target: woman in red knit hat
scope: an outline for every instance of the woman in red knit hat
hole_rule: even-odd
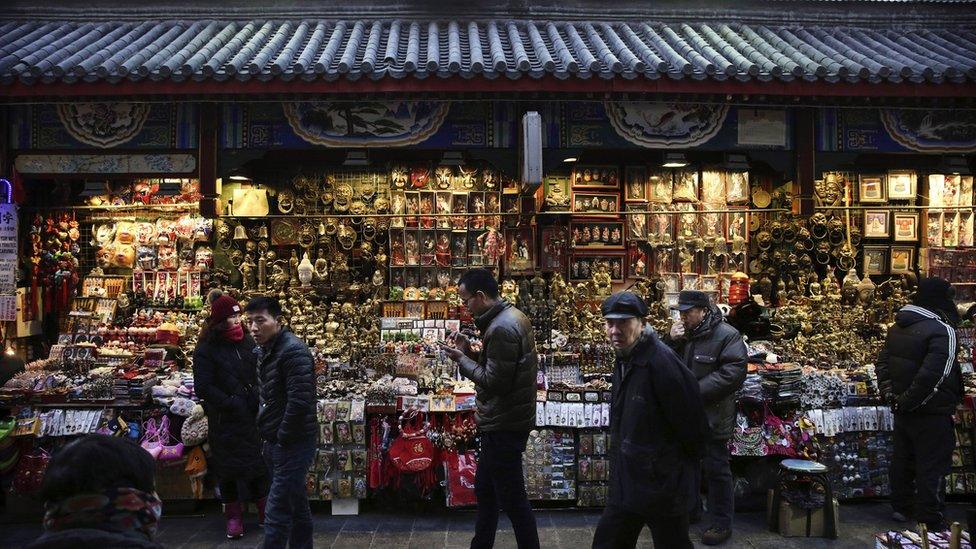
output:
[[[233,297],[214,289],[208,296],[211,310],[209,319],[201,332],[193,357],[194,386],[196,394],[202,398],[208,419],[211,454],[208,466],[217,476],[226,519],[226,536],[232,539],[243,536],[243,507],[245,501],[257,501],[259,519],[263,523],[264,506],[269,486],[267,470],[261,454],[261,440],[256,427],[256,419],[259,403],[255,355],[253,351],[256,345],[251,336],[244,331],[241,319],[242,307]]]

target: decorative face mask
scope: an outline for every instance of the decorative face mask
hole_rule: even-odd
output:
[[[160,246],[158,252],[158,261],[160,269],[173,270],[177,269],[177,252],[175,246],[169,245],[164,246]]]
[[[159,245],[175,243],[176,238],[176,224],[173,220],[159,219],[156,224],[157,234],[157,241]]]
[[[128,268],[132,268],[135,261],[135,248],[130,245],[121,245],[116,247],[111,261],[113,267]]]
[[[108,244],[114,240],[116,231],[116,224],[107,223],[106,224],[102,224],[96,227],[94,231],[94,240],[97,245],[104,246]]]
[[[130,245],[136,240],[134,224],[129,222],[120,222],[117,226],[116,238],[120,244]]]
[[[176,227],[177,238],[185,241],[193,239],[196,226],[196,220],[190,216],[182,216],[177,220]]]
[[[197,241],[208,241],[213,231],[213,220],[204,218],[197,218],[196,226],[194,232],[194,239]]]
[[[150,222],[139,222],[136,226],[136,238],[139,245],[146,245],[153,244],[156,234],[156,225]]]
[[[96,262],[99,267],[106,268],[110,267],[112,262],[112,258],[114,254],[114,245],[109,245],[98,249],[96,253]]]
[[[209,271],[213,265],[213,252],[211,248],[207,246],[203,246],[196,249],[195,254],[195,260],[194,264],[196,268],[202,271]]]
[[[157,263],[157,252],[155,247],[151,246],[139,246],[137,249],[137,264],[139,269],[144,270],[152,270],[156,269]]]
[[[180,270],[191,270],[194,266],[194,250],[188,247],[185,247],[179,251],[179,266]]]

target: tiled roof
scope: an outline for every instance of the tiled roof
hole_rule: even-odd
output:
[[[970,28],[872,28],[806,25],[778,26],[736,23],[692,23],[493,20],[466,21],[388,20],[303,20],[92,22],[0,22],[0,83],[160,81],[287,80],[313,80],[453,77],[474,78],[586,78],[815,81],[976,82],[976,33]]]

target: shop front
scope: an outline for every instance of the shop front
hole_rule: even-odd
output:
[[[474,388],[436,346],[449,332],[470,328],[471,317],[457,297],[457,279],[469,267],[491,268],[502,282],[502,294],[532,319],[540,355],[536,425],[525,458],[528,494],[541,505],[596,508],[605,505],[612,350],[607,343],[598,304],[613,291],[629,288],[651,303],[651,323],[667,334],[680,290],[704,290],[748,338],[751,371],[740,393],[732,451],[743,494],[765,494],[764,474],[783,456],[808,457],[827,464],[838,498],[886,496],[892,414],[879,398],[873,363],[895,311],[909,300],[918,276],[938,275],[955,284],[960,305],[975,301],[973,154],[976,150],[976,108],[972,104],[976,46],[955,35],[942,7],[924,30],[861,27],[842,32],[812,21],[801,27],[695,19],[686,25],[640,13],[614,22],[339,20],[276,22],[107,23],[98,31],[73,22],[11,23],[0,70],[12,101],[3,106],[8,128],[2,164],[19,204],[19,272],[3,340],[28,366],[0,389],[22,460],[39,461],[79,433],[106,431],[171,448],[160,462],[161,494],[170,500],[212,497],[187,460],[204,449],[195,428],[191,354],[207,312],[203,298],[215,287],[239,297],[277,296],[291,330],[308,343],[316,360],[320,449],[308,481],[309,495],[346,511],[364,501],[427,499],[453,507],[472,505],[475,455]],[[976,493],[972,402],[957,413],[958,447],[948,493]],[[957,331],[967,387],[973,393],[971,324]],[[426,439],[422,466],[397,459],[398,440]],[[104,35],[62,58],[44,48],[85,38],[90,30]],[[28,497],[30,490],[15,459],[9,469],[16,490]],[[525,146],[536,113],[541,152]],[[172,426],[147,441],[147,423]],[[523,176],[526,164],[541,165],[540,180]]]

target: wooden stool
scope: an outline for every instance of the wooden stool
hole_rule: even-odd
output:
[[[777,481],[770,496],[770,504],[768,520],[769,531],[779,532],[779,511],[784,491],[805,487],[807,493],[812,495],[818,487],[823,491],[824,499],[821,509],[824,513],[824,538],[837,539],[837,526],[835,522],[834,499],[830,482],[828,476],[828,468],[823,464],[809,460],[787,459],[780,463]]]

